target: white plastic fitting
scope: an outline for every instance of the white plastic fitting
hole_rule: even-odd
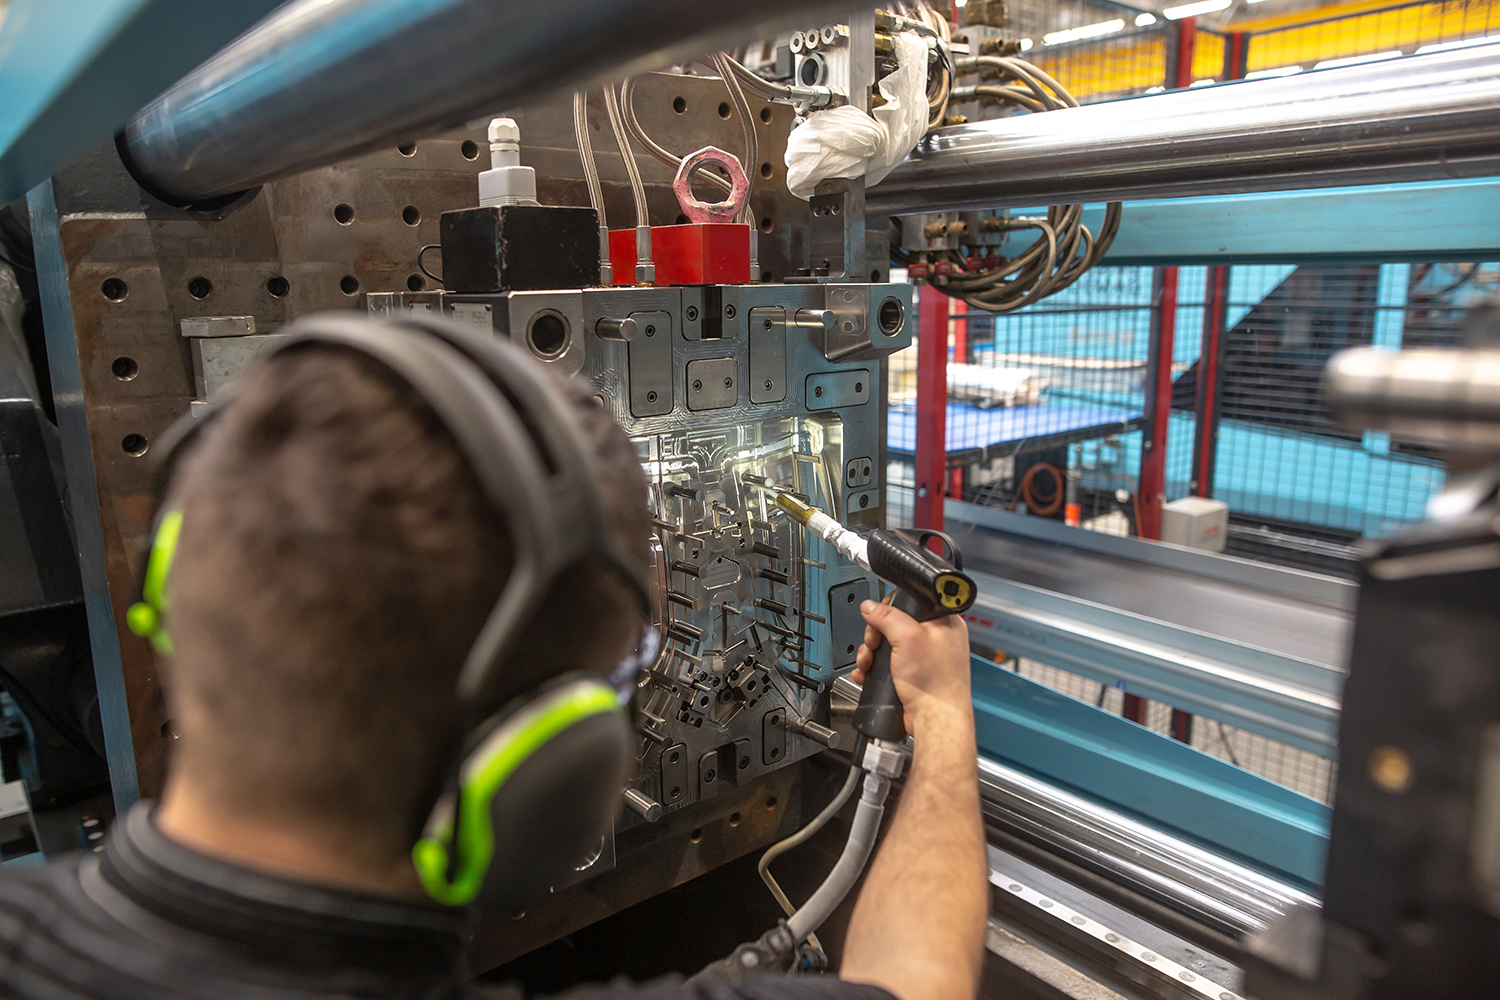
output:
[[[520,164],[520,132],[516,121],[508,118],[496,118],[491,121],[488,128],[491,168],[478,174],[479,205],[483,207],[506,205],[537,205],[535,169]]]

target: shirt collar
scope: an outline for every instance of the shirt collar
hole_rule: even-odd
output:
[[[171,923],[297,964],[351,964],[393,971],[408,979],[425,971],[439,978],[457,974],[471,922],[464,911],[427,903],[364,895],[301,883],[234,865],[193,851],[163,835],[154,822],[154,804],[139,803],[113,827],[100,861],[100,874],[107,883],[140,906]]]

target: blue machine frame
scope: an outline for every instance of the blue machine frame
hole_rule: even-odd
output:
[[[972,672],[978,741],[982,754],[1066,787],[1299,885],[1315,890],[1322,881],[1332,811],[1328,806],[1156,732],[1068,696],[979,657],[973,657]]]
[[[0,140],[0,207],[10,203],[94,146],[110,138],[137,110],[273,9],[281,0],[53,0],[13,0],[0,17]]]

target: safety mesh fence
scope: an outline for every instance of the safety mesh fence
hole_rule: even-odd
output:
[[[1282,76],[1313,69],[1380,60],[1500,40],[1500,5],[1486,0],[1447,0],[1399,5],[1327,17],[1284,26],[1246,31],[1246,77]]]
[[[1331,804],[1337,775],[1338,762],[1202,716],[1195,716],[1188,720],[1188,743],[1198,749],[1321,802]],[[1001,666],[1118,716],[1124,716],[1126,693],[1123,688],[1111,686],[1027,659],[1009,659]],[[1163,735],[1171,735],[1172,708],[1163,702],[1144,702],[1143,725]]]
[[[1007,34],[1021,42],[1022,56],[1050,74],[1084,104],[1130,96],[1163,88],[1173,71],[1175,52],[1169,23],[1150,11],[1124,4],[1067,0],[1056,3],[1009,3]],[[1207,73],[1217,73],[1219,69],[1204,66]]]

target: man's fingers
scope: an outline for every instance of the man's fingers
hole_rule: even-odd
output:
[[[861,604],[861,613],[868,624],[884,636],[894,648],[915,640],[922,628],[915,620],[905,613],[891,606],[867,600]]]

